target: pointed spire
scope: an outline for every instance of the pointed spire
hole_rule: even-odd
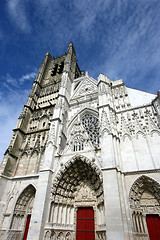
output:
[[[35,82],[39,82],[40,83],[42,78],[43,72],[44,74],[45,68],[46,66],[48,61],[50,60],[48,59],[52,59],[52,57],[50,53],[48,52],[50,51],[47,51],[43,60],[41,64],[38,72],[36,77]]]
[[[47,51],[45,57],[49,57],[52,58],[52,57],[49,51]]]
[[[68,46],[68,53],[74,53],[76,56],[76,53],[72,42],[70,42]]]

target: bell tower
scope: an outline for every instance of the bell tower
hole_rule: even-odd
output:
[[[35,205],[30,224],[28,239],[34,239],[34,231],[37,231],[37,239],[42,239],[42,231],[46,216],[45,207],[49,200],[48,192],[51,187],[51,181],[54,171],[54,155],[60,153],[61,149],[65,147],[66,141],[66,136],[64,124],[67,117],[67,111],[69,98],[71,90],[71,86],[74,79],[81,76],[81,72],[77,63],[75,51],[72,42],[70,42],[66,53],[57,57],[52,57],[49,52],[46,53],[38,72],[27,100],[19,117],[10,142],[3,159],[0,169],[2,182],[1,189],[2,196],[7,186],[13,187],[13,185],[20,186],[16,188],[22,188],[21,183],[17,183],[17,179],[24,185],[35,181],[37,186],[34,199]],[[6,239],[12,238],[15,233],[15,230],[19,228],[18,225],[14,224],[9,225],[9,222],[3,226],[10,231],[5,233]],[[21,226],[17,236],[25,234],[22,226]],[[24,222],[27,221],[27,211],[24,217]],[[4,217],[3,223],[6,222],[7,217]],[[5,201],[10,201],[8,200],[6,195]],[[18,224],[18,220],[14,220],[14,221]],[[42,208],[42,211],[37,210]]]

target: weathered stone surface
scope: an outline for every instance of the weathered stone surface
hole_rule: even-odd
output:
[[[160,94],[154,95],[126,87],[122,80],[111,81],[107,76],[100,74],[97,81],[80,70],[76,61],[76,54],[72,43],[70,43],[66,54],[54,58],[47,52],[35,80],[26,104],[19,118],[8,148],[0,168],[0,239],[23,239],[26,224],[28,216],[32,215],[28,235],[28,240],[76,239],[76,215],[79,207],[90,207],[94,208],[95,224],[95,239],[119,240],[148,239],[146,220],[146,214],[160,214],[160,124]]]

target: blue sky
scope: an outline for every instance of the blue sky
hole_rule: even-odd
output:
[[[79,65],[81,70],[87,70],[91,76],[97,79],[98,73],[104,73],[112,80],[122,78],[127,86],[156,94],[159,89],[160,81],[160,0],[33,0],[5,0],[0,2],[0,7],[1,11],[0,18],[0,101],[0,161],[2,160],[3,154],[9,143],[12,134],[12,130],[15,126],[19,115],[24,105],[39,67],[47,50],[49,50],[52,56],[57,56],[62,54],[67,51],[68,43],[72,41],[76,51]]]

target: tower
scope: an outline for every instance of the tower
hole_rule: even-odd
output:
[[[59,239],[107,239],[111,240],[120,239],[152,239],[151,221],[158,224],[160,211],[160,157],[160,131],[159,127],[160,107],[160,96],[140,91],[126,87],[122,80],[111,81],[106,75],[100,74],[97,81],[79,69],[76,59],[76,54],[72,43],[70,42],[67,53],[53,59],[48,51],[38,71],[27,101],[19,118],[8,148],[5,153],[1,168],[0,184],[1,191],[0,206],[1,210],[0,223],[0,239],[22,239],[35,240],[46,239],[50,240]]]

